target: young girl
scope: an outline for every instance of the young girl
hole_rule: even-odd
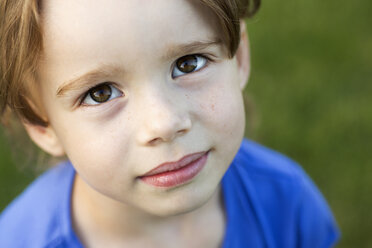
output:
[[[131,0],[1,0],[0,16],[1,104],[4,113],[11,111],[17,115],[33,141],[43,150],[54,156],[66,156],[69,160],[52,168],[40,177],[3,212],[0,218],[0,247],[286,247],[331,247],[338,238],[338,232],[330,210],[320,193],[298,165],[279,154],[243,138],[245,117],[242,96],[250,71],[248,43],[243,17],[252,15],[259,7],[259,0],[151,0],[147,1]]]

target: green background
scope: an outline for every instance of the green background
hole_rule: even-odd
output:
[[[328,201],[334,213],[342,232],[342,239],[337,247],[372,247],[372,157],[370,151],[372,147],[372,53],[372,1],[320,0],[291,0],[287,1],[271,0],[263,0],[260,12],[252,19],[247,22],[251,44],[252,68],[251,79],[244,93],[249,99],[247,114],[247,124],[246,136],[289,156],[301,164],[316,183]],[[24,156],[16,150],[12,159],[10,146],[4,138],[4,133],[0,131],[0,211],[33,180],[36,174],[29,169],[17,169],[14,160]]]

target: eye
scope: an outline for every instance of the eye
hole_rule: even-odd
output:
[[[82,105],[97,105],[111,100],[121,96],[124,94],[110,83],[102,83],[90,89],[89,90],[84,97],[81,102]]]
[[[185,74],[190,73],[197,71],[201,69],[207,64],[208,60],[206,57],[199,55],[187,55],[177,59],[177,60],[173,69],[172,73],[172,77],[175,78],[181,76]]]

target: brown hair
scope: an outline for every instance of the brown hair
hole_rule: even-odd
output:
[[[48,126],[48,122],[38,115],[31,105],[30,96],[30,87],[36,80],[36,71],[38,59],[42,50],[42,33],[40,13],[40,0],[0,0],[0,112],[1,118],[5,123],[7,114],[11,111],[23,120],[35,125]],[[240,19],[253,16],[260,6],[260,0],[198,0],[203,4],[209,8],[217,17],[220,23],[225,44],[228,49],[230,57],[233,57],[239,44],[240,36]]]

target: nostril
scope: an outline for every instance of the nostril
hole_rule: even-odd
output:
[[[148,142],[150,145],[156,145],[160,140],[160,138],[155,138],[151,140]]]
[[[178,131],[177,130],[176,135],[171,136],[167,137],[158,137],[153,139],[148,142],[149,145],[155,145],[159,143],[164,141],[166,142],[172,140],[177,136],[181,136],[185,134],[186,132],[187,134],[187,129],[183,129]]]
[[[184,129],[177,131],[178,136],[179,135],[182,135],[186,133],[188,131],[185,129]]]
[[[146,122],[143,131],[139,133],[139,140],[141,144],[145,144],[151,146],[155,146],[160,144],[163,142],[170,142],[179,136],[183,136],[187,134],[190,130],[192,125],[190,120],[182,120],[182,118],[173,114],[168,116],[173,118],[159,118],[153,119],[156,121],[150,122]]]

